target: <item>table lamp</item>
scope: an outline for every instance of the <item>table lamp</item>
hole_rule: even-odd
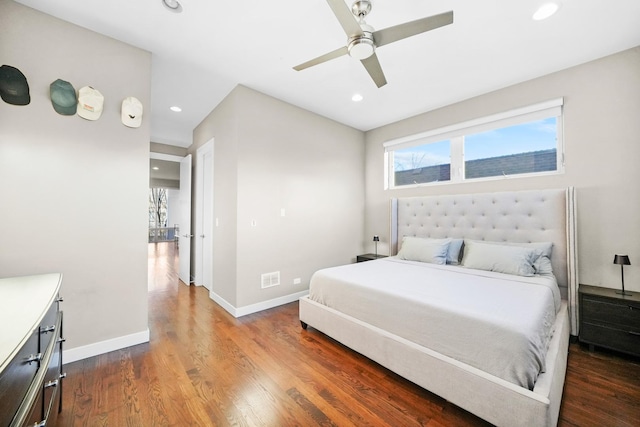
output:
[[[624,283],[624,265],[631,265],[630,262],[628,255],[622,255],[616,254],[614,257],[613,263],[616,264],[621,265],[622,290],[620,291],[616,291],[617,294],[620,294],[624,296],[631,296],[632,294],[633,293],[625,292]]]

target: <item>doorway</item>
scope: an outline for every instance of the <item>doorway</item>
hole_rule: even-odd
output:
[[[180,281],[187,285],[192,282],[191,267],[191,191],[192,169],[191,154],[184,157],[151,152],[150,157],[150,192],[149,215],[150,219],[149,244],[157,244],[161,242],[173,242],[178,256]]]

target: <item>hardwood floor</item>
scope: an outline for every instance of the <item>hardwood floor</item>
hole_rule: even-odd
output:
[[[303,331],[298,320],[298,304],[294,303],[236,319],[209,299],[206,289],[178,283],[174,243],[158,243],[149,246],[149,312],[150,342],[66,365],[63,410],[57,421],[58,426],[339,426],[484,426],[485,422],[355,353],[312,328]],[[640,361],[601,351],[591,353],[577,344],[571,344],[567,376],[559,426],[640,426]]]

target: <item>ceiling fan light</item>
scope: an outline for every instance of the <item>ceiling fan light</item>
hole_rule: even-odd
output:
[[[375,46],[372,40],[365,38],[358,38],[353,40],[349,43],[348,50],[350,56],[356,59],[361,60],[368,58],[373,54],[375,50]]]

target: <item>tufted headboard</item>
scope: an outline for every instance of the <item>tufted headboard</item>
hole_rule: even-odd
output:
[[[572,333],[577,334],[577,265],[575,227],[575,196],[573,188],[563,189],[434,196],[391,199],[391,220],[390,249],[391,255],[397,254],[403,236],[410,236],[440,238],[464,238],[477,240],[518,242],[553,242],[552,264],[563,298],[568,300],[572,325]]]

